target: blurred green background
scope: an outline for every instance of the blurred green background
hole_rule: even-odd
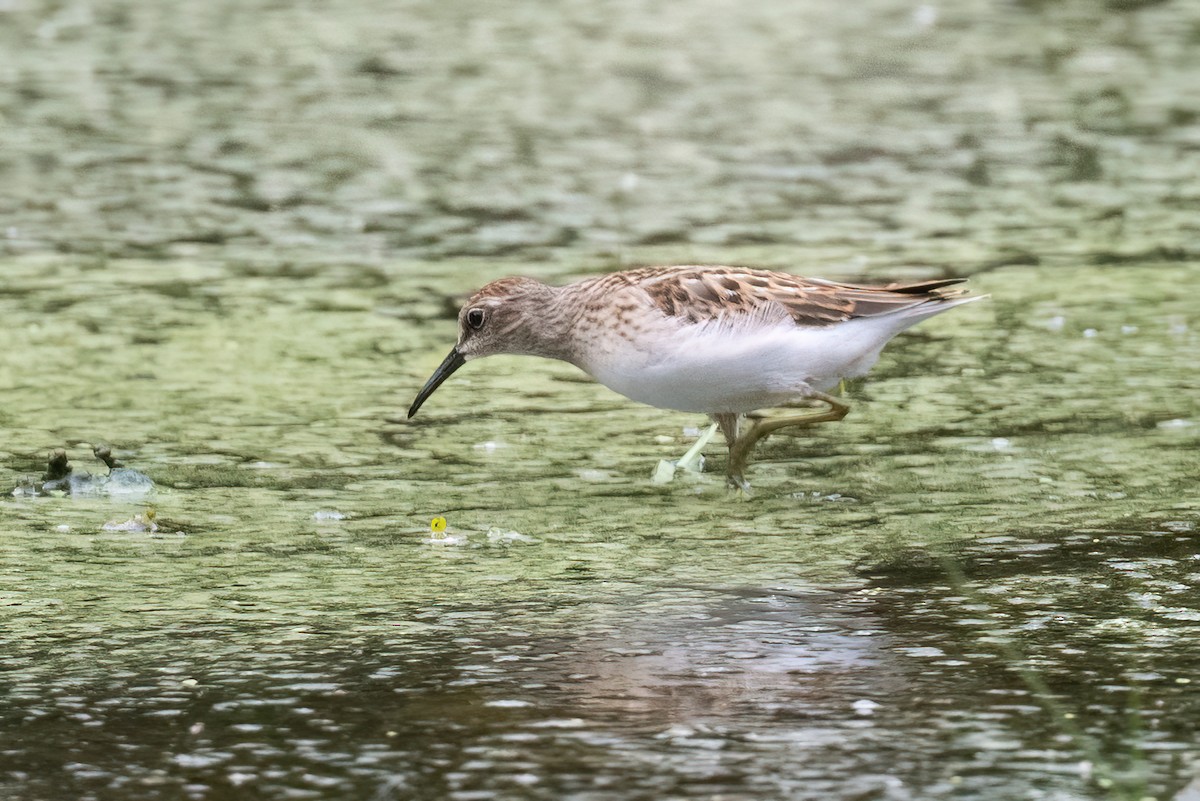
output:
[[[1200,3],[1167,2],[724,2],[55,2],[0,0],[0,796],[16,799],[752,799],[1196,799],[1200,706],[1200,571],[1197,567],[1200,325]],[[893,280],[962,275],[990,299],[929,322],[893,342],[870,377],[850,387],[847,421],[764,444],[748,476],[759,494],[748,504],[727,496],[720,468],[662,487],[648,480],[657,460],[679,457],[704,419],[633,405],[559,363],[502,357],[464,367],[410,423],[402,412],[453,341],[456,305],[483,282],[516,272],[560,282],[640,263],[728,262],[842,279]],[[77,471],[105,472],[89,451],[101,441],[159,486],[151,496],[8,494],[40,477],[51,449],[66,448]],[[445,515],[449,538],[431,538],[429,519]]]

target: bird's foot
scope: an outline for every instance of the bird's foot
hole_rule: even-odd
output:
[[[750,454],[759,438],[757,431],[759,424],[755,418],[747,421],[736,440],[729,444],[729,450],[726,468],[727,483],[732,490],[744,498],[748,498],[752,496],[750,485],[744,476],[744,472],[749,460]]]
[[[826,411],[799,415],[769,416],[758,413],[746,415],[741,426],[726,424],[728,451],[727,475],[730,485],[745,491],[749,486],[742,475],[756,445],[772,433],[784,427],[808,427],[819,423],[843,420],[850,408],[836,398],[820,393],[812,393],[812,400],[824,402],[829,407]],[[729,432],[734,432],[732,437]]]
[[[728,474],[726,478],[731,493],[736,495],[744,499],[749,499],[753,497],[753,492],[749,483],[740,472],[736,474]]]
[[[704,460],[702,451],[717,431],[718,426],[714,423],[707,431],[703,433],[686,453],[680,459],[673,461],[661,459],[652,475],[652,482],[657,483],[669,483],[675,477],[676,471],[680,469],[697,474],[703,472]]]

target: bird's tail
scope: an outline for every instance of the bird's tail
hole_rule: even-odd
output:
[[[905,320],[904,329],[923,320],[962,305],[989,298],[991,295],[967,295],[965,289],[954,289],[949,291],[941,290],[935,290],[924,300],[894,312],[895,317]]]

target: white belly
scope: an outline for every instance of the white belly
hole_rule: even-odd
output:
[[[674,329],[667,337],[662,331],[653,340],[621,341],[580,366],[605,385],[628,398],[658,407],[691,412],[748,412],[785,403],[834,387],[843,378],[864,375],[876,361],[884,344],[899,330],[893,321],[881,326],[882,318],[864,318],[825,328],[797,327],[789,321],[763,329],[729,329],[716,326],[692,326]]]

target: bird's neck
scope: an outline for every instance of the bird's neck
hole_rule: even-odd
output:
[[[560,287],[546,287],[553,293],[542,332],[544,339],[545,353],[554,358],[568,362],[594,376],[594,364],[599,352],[605,350],[603,338],[598,336],[607,324],[610,310],[598,303],[594,282],[585,280]]]
[[[526,308],[519,335],[515,338],[517,345],[514,351],[522,354],[557,359],[574,363],[574,330],[578,316],[577,311],[566,295],[572,287],[554,287],[540,283],[523,301]]]

